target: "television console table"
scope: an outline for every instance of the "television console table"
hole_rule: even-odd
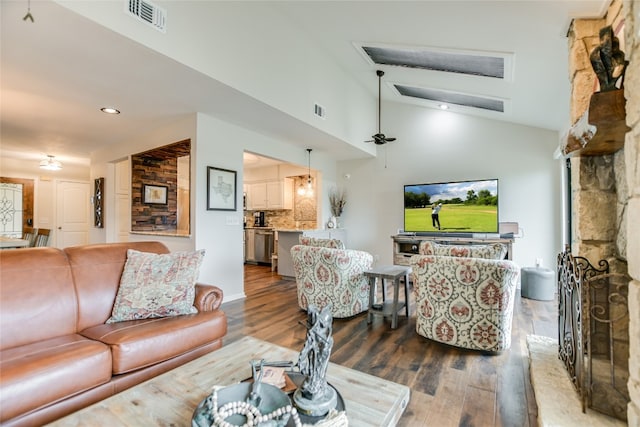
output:
[[[464,237],[440,235],[426,235],[401,234],[390,236],[393,240],[393,263],[396,265],[403,265],[408,266],[410,257],[418,253],[420,241],[429,240],[442,244],[456,245],[459,244],[464,245],[501,243],[507,246],[507,252],[506,259],[512,260],[512,246],[514,241],[514,237],[505,237],[504,235],[499,237],[488,237],[484,238],[478,237]]]

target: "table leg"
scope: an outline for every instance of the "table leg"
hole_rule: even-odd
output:
[[[374,277],[369,277],[369,283],[370,287],[369,296],[369,308],[367,316],[367,322],[368,324],[372,322],[373,315],[372,310],[374,302],[375,304],[376,288],[376,278]]]
[[[380,279],[382,287],[382,299],[383,305],[386,301],[386,284],[385,279],[381,277]]]
[[[409,305],[410,301],[409,300],[409,294],[408,290],[409,286],[409,275],[405,275],[404,280],[405,280],[404,284],[405,298],[405,310],[407,318],[409,318],[410,314],[410,310]]]
[[[399,293],[399,288],[400,284],[399,281],[399,277],[393,280],[394,287],[393,293],[392,315],[392,321],[391,328],[393,329],[397,328],[397,309]]]

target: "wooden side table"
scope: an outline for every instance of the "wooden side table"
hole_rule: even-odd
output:
[[[369,308],[367,318],[367,323],[371,323],[373,315],[392,316],[391,327],[393,329],[397,328],[397,313],[404,308],[407,318],[409,317],[409,294],[408,290],[409,276],[411,273],[411,267],[395,265],[389,266],[379,266],[364,272],[364,275],[369,278],[370,288]],[[391,280],[394,286],[392,302],[386,302],[386,285],[385,280]],[[377,279],[381,280],[383,304],[376,304],[376,287]],[[404,276],[404,286],[405,298],[403,302],[398,302],[400,283],[400,279]]]

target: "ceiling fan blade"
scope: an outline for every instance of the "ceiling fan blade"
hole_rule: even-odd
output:
[[[389,137],[384,139],[388,142],[392,142],[396,140],[396,138],[394,137]]]

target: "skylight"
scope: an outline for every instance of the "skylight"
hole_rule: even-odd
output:
[[[456,93],[433,89],[415,87],[396,84],[394,86],[401,95],[432,101],[439,103],[452,104],[468,107],[478,108],[493,111],[504,112],[504,100],[489,98],[473,95]]]

